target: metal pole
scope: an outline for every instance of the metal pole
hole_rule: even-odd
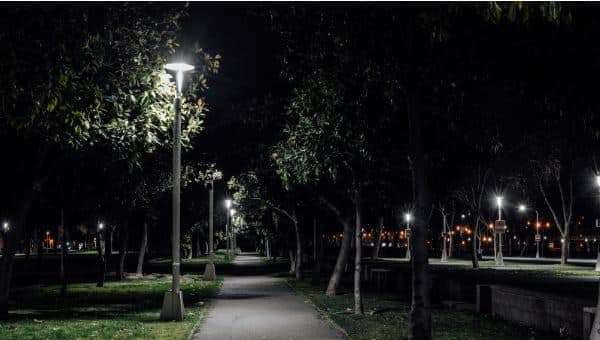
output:
[[[214,251],[213,239],[214,237],[213,213],[214,199],[214,192],[213,188],[214,184],[212,177],[209,182],[209,255],[213,255]]]
[[[539,215],[537,210],[535,210],[536,214],[536,259],[539,259],[540,257],[540,242],[541,240],[539,232],[540,225],[539,224]]]
[[[173,293],[178,293],[180,289],[180,197],[181,155],[181,101],[180,94],[178,91],[175,98],[175,116],[174,129],[173,152],[173,179],[172,202],[172,272],[173,276],[172,285],[172,289]]]
[[[227,208],[226,215],[227,215],[226,220],[226,256],[229,257],[230,253],[230,239],[229,235],[230,231],[230,208]]]
[[[499,266],[504,266],[503,260],[502,245],[502,237],[503,233],[496,232],[496,230],[494,230],[495,237],[497,234],[497,239],[498,239],[497,243],[498,249],[496,252],[496,265]],[[501,220],[501,206],[502,205],[498,204],[498,220]]]

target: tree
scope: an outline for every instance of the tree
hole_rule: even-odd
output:
[[[75,154],[93,150],[104,156],[104,160],[126,160],[132,168],[138,167],[144,154],[151,153],[167,143],[172,114],[172,99],[175,90],[163,68],[167,57],[174,52],[182,8],[118,7],[22,8],[8,8],[1,14],[2,30],[0,41],[11,52],[0,56],[0,68],[5,74],[5,79],[0,86],[0,96],[3,102],[0,128],[10,131],[17,140],[32,145],[35,152],[32,159],[30,176],[21,176],[24,180],[20,200],[16,202],[14,227],[3,262],[0,283],[0,310],[6,312],[12,264],[18,241],[22,239],[25,228],[24,223],[34,199],[51,173],[52,167],[47,165],[49,153]],[[185,94],[184,107],[184,144],[188,145],[192,136],[199,131],[202,115],[206,108],[201,92],[206,89],[205,73],[217,70],[220,57],[212,57],[197,48],[193,55],[204,61]]]

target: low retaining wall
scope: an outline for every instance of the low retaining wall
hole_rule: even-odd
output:
[[[492,301],[487,301],[485,294],[478,296],[478,310],[486,310],[485,303],[490,302],[492,315],[497,316],[505,320],[526,325],[537,329],[561,333],[580,338],[584,338],[583,323],[583,310],[585,306],[593,305],[593,301],[538,292],[533,290],[523,289],[499,285],[489,285],[490,291],[488,297]],[[482,286],[476,290],[481,294],[487,290]]]

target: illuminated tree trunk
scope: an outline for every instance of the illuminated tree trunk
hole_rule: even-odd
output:
[[[383,231],[384,216],[381,216],[377,228],[376,233],[376,237],[374,246],[372,254],[372,258],[375,259],[379,258],[379,254],[381,245],[381,235]]]
[[[97,240],[96,244],[98,255],[98,260],[97,258],[98,266],[98,274],[97,287],[103,287],[105,281],[106,273],[106,264],[104,250],[105,252],[105,240],[104,236],[105,232],[99,230],[97,236]]]
[[[294,221],[293,220],[295,234],[296,246],[296,253],[295,274],[295,278],[300,281],[303,277],[302,256],[302,241],[298,223],[295,211],[293,211],[292,214]]]
[[[362,231],[362,206],[360,189],[355,189],[354,197],[355,213],[355,255],[354,278],[354,314],[360,315],[364,314],[361,291],[361,279],[362,241],[361,237]]]
[[[335,296],[340,285],[343,272],[345,266],[347,261],[349,252],[352,232],[352,228],[351,224],[347,222],[343,224],[343,230],[342,241],[334,268],[329,280],[328,286],[326,292],[326,296]]]
[[[62,244],[61,243],[60,266],[60,271],[59,275],[61,286],[61,297],[65,297],[67,292],[67,285],[65,273],[65,258],[67,255],[67,231],[64,220],[64,209],[61,209],[61,220],[62,236],[61,240]]]
[[[136,270],[136,275],[138,276],[142,276],[143,274],[143,268],[145,255],[148,241],[148,225],[146,221],[144,221],[143,226],[142,240],[141,243],[138,258]]]
[[[117,272],[116,274],[117,280],[121,281],[126,279],[125,267],[125,263],[127,252],[128,230],[128,224],[126,221],[121,227],[120,239],[119,258],[119,262]]]

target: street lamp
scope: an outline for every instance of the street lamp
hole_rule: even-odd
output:
[[[180,288],[180,191],[181,169],[181,102],[183,79],[184,72],[193,70],[194,66],[180,62],[165,65],[165,68],[176,73],[176,91],[174,101],[175,115],[173,129],[173,158],[172,171],[173,175],[172,206],[172,286],[171,290],[166,292],[164,297],[163,304],[160,316],[161,320],[169,320],[182,321],[184,313],[183,298]]]
[[[407,239],[407,245],[406,260],[410,261],[411,259],[411,230],[410,223],[412,219],[412,217],[411,213],[405,213],[405,221],[407,225],[405,234]]]
[[[104,225],[101,221],[98,225],[98,230],[103,230],[104,229]]]
[[[537,210],[535,208],[531,210],[535,211],[536,217],[536,222],[535,226],[536,230],[535,240],[536,244],[536,259],[540,259],[540,244],[541,238],[539,230],[540,228],[539,218],[539,214]],[[523,204],[522,204],[520,205],[519,206],[519,210],[520,212],[524,212],[529,209]]]
[[[10,228],[10,226],[8,222],[6,220],[4,223],[3,221],[2,228],[4,232],[7,232]]]

